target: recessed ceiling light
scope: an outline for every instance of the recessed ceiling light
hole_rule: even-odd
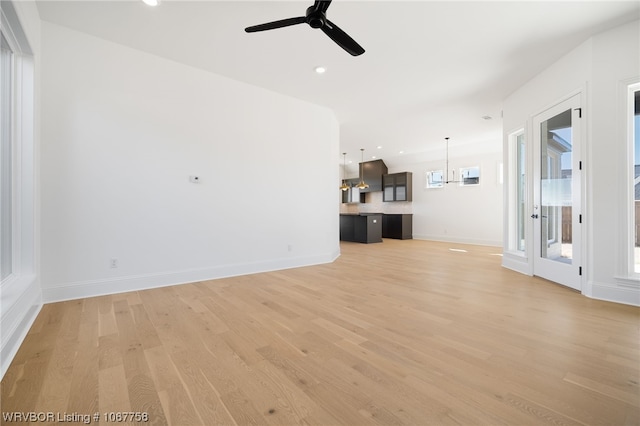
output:
[[[322,74],[326,72],[326,68],[322,66],[318,66],[314,68],[314,71],[318,74]]]
[[[377,146],[377,149],[382,149],[382,146]]]
[[[399,154],[403,154],[405,152],[403,151],[399,151]]]
[[[370,157],[373,159],[374,159],[378,158],[375,156]]]
[[[144,3],[150,6],[157,6],[159,4],[159,0],[142,0]]]

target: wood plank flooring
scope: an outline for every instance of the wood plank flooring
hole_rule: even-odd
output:
[[[1,411],[88,415],[100,413],[100,424],[107,424],[104,417],[109,412],[147,412],[148,424],[203,425],[619,425],[640,425],[640,308],[589,299],[567,288],[501,268],[498,248],[409,240],[386,240],[380,244],[342,243],[342,257],[330,264],[45,305],[1,383]]]

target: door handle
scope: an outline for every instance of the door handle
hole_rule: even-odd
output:
[[[539,217],[538,214],[533,214],[532,213],[531,218],[537,219]]]

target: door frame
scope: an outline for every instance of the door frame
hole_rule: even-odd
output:
[[[573,253],[571,266],[565,265],[558,265],[558,269],[550,274],[547,267],[551,261],[540,257],[540,239],[541,219],[530,218],[528,227],[530,237],[527,246],[531,274],[542,277],[577,290],[583,292],[584,288],[586,251],[585,242],[586,242],[584,213],[586,205],[585,190],[586,184],[585,167],[586,139],[586,122],[584,89],[575,91],[531,116],[529,121],[531,125],[528,132],[530,142],[527,151],[529,158],[527,162],[531,171],[528,186],[530,190],[529,203],[531,215],[535,214],[535,207],[540,197],[540,182],[534,177],[539,176],[540,154],[541,145],[539,127],[540,123],[568,109],[572,110],[572,159],[573,167],[572,176],[578,178],[572,182],[572,239]],[[553,272],[556,265],[550,265]]]

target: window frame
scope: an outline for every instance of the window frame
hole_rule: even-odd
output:
[[[527,133],[525,127],[521,127],[507,134],[507,170],[508,182],[506,199],[507,219],[507,246],[505,251],[519,257],[527,257],[529,249],[529,224],[526,219],[526,213],[530,206],[528,181],[529,163],[527,140]]]
[[[16,164],[15,159],[16,147],[14,135],[15,116],[15,45],[8,40],[12,39],[7,31],[6,36],[4,26],[0,30],[0,35],[2,46],[6,46],[10,53],[8,64],[2,63],[2,73],[0,81],[0,97],[3,101],[0,105],[0,114],[1,122],[0,127],[2,131],[0,143],[1,154],[0,169],[0,196],[2,207],[0,214],[0,235],[2,235],[2,243],[0,247],[0,282],[5,282],[12,279],[15,274],[16,266],[16,231],[15,199],[16,189]]]
[[[459,169],[459,174],[460,178],[459,182],[459,186],[466,186],[464,187],[472,186],[476,186],[480,185],[481,170],[480,166],[471,166],[467,167],[463,167]],[[477,176],[469,177],[469,173],[473,170],[477,170]],[[465,172],[468,175],[465,178]],[[472,179],[478,179],[475,181]]]
[[[11,228],[12,272],[0,282],[3,306],[11,306],[14,301],[9,295],[16,295],[20,288],[25,288],[37,278],[37,252],[36,240],[37,236],[36,185],[37,179],[35,117],[36,108],[35,99],[35,65],[34,56],[13,3],[9,1],[3,1],[0,10],[0,29],[13,53],[11,68],[12,73],[11,86],[12,93],[11,106],[12,111],[11,124],[12,169],[11,174],[11,213],[12,219]]]
[[[625,131],[627,143],[627,176],[626,180],[627,184],[626,198],[627,202],[627,212],[626,229],[623,234],[627,236],[625,240],[626,263],[625,268],[627,277],[634,280],[640,280],[640,267],[636,266],[635,261],[636,220],[635,197],[635,135],[640,129],[635,129],[635,96],[636,92],[640,92],[640,81],[637,80],[633,83],[628,84],[625,96],[626,105],[625,112]]]
[[[444,170],[440,169],[441,170],[430,170],[426,172],[426,181],[425,188],[428,189],[434,189],[443,188],[444,186]],[[441,174],[440,175],[441,179],[439,182],[433,180],[433,175],[437,173]]]

